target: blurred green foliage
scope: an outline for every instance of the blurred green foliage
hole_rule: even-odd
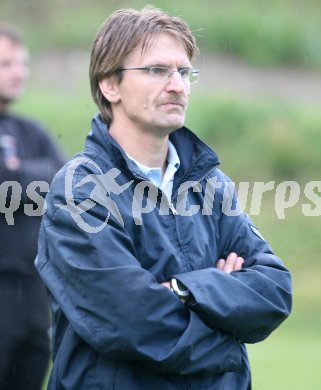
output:
[[[192,96],[186,122],[186,126],[191,128],[202,138],[211,144],[218,153],[223,166],[235,181],[250,180],[295,180],[301,183],[313,180],[320,180],[321,157],[320,153],[321,139],[321,114],[317,106],[289,103],[266,100],[248,100],[230,96],[208,95],[202,91]],[[16,110],[27,114],[36,112],[39,119],[50,124],[50,129],[54,131],[69,156],[82,149],[85,136],[90,128],[90,119],[96,113],[97,109],[91,99],[89,87],[86,83],[82,84],[71,94],[66,93],[63,89],[50,89],[50,94],[46,89],[32,88],[26,93],[26,98],[16,104]]]
[[[320,19],[321,11],[321,2],[314,0],[272,0],[264,2],[259,0],[224,0],[192,0],[187,2],[183,0],[154,0],[153,5],[185,18],[191,26],[197,36],[200,47],[210,51],[239,56],[257,65],[280,65],[313,67],[321,69],[321,23]],[[5,15],[7,21],[16,23],[24,29],[28,43],[33,50],[41,50],[45,47],[53,49],[88,49],[99,26],[111,12],[120,7],[128,7],[141,8],[147,3],[139,0],[125,0],[120,2],[115,0],[57,0],[53,1],[45,0],[41,2],[34,0],[12,0],[1,2],[0,7],[0,19]]]
[[[187,119],[187,124],[196,130],[212,144],[219,153],[223,162],[227,167],[231,175],[239,179],[256,180],[272,178],[276,180],[295,180],[301,182],[307,180],[317,180],[320,176],[321,114],[316,106],[292,104],[273,100],[248,100],[230,96],[207,96],[203,93],[199,96],[192,95],[190,110]],[[231,159],[230,156],[238,156]]]

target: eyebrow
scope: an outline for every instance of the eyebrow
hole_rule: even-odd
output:
[[[169,68],[170,70],[171,66],[170,65],[163,63],[152,63],[154,64],[150,64],[143,66],[147,68],[152,67],[162,67]],[[185,68],[191,69],[194,68],[190,65],[185,65],[177,67],[180,69]]]

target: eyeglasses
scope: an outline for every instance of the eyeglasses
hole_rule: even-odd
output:
[[[123,68],[117,69],[116,72],[132,70],[141,70],[146,72],[156,81],[163,81],[171,78],[175,72],[179,73],[181,77],[183,82],[189,84],[194,84],[197,82],[199,73],[200,71],[196,69],[185,67],[177,69],[172,69],[168,67],[153,66],[151,67],[145,67]]]

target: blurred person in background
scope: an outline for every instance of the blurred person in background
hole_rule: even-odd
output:
[[[0,235],[1,239],[0,250],[0,390],[40,390],[48,366],[50,351],[49,339],[50,315],[45,288],[34,267],[41,210],[41,199],[46,191],[46,186],[43,182],[49,183],[54,175],[64,162],[64,158],[56,145],[39,124],[9,112],[10,105],[20,97],[29,74],[29,55],[19,32],[12,26],[0,22],[0,190]],[[32,182],[42,182],[38,190],[38,183]]]
[[[234,191],[229,198],[237,214],[224,211],[225,188],[229,188],[230,181],[218,167],[218,158],[214,151],[183,125],[192,83],[196,81],[199,72],[191,66],[196,49],[195,39],[184,21],[149,6],[141,11],[126,9],[117,11],[104,22],[96,37],[91,53],[90,78],[93,97],[100,111],[93,120],[84,151],[79,154],[56,175],[46,199],[48,206],[41,225],[36,266],[50,292],[53,315],[53,367],[49,384],[49,390],[107,389],[112,390],[172,390],[176,389],[247,390],[251,389],[251,377],[245,343],[254,343],[264,339],[287,318],[291,309],[291,276],[281,260],[277,257],[248,216],[238,209]]]

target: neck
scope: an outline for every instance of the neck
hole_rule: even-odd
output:
[[[138,132],[129,127],[118,127],[113,122],[110,126],[109,131],[110,135],[116,140],[128,155],[142,164],[149,167],[160,167],[164,173],[166,167],[166,161],[168,150],[168,134],[146,131],[142,131]]]

